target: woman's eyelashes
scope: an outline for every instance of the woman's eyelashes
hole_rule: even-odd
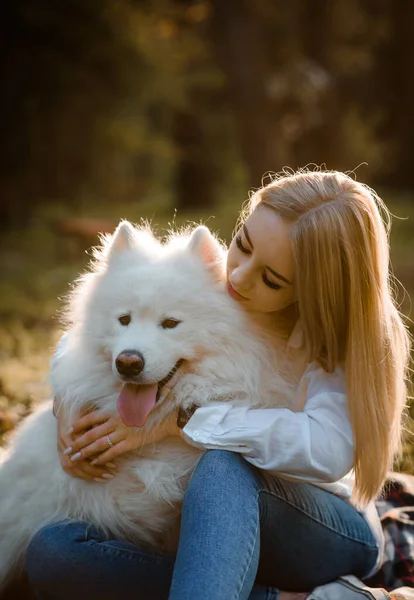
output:
[[[262,279],[265,284],[266,285],[272,289],[277,290],[278,290],[282,289],[280,285],[276,283],[269,280],[265,272],[263,272]]]
[[[242,242],[241,235],[237,235],[235,239],[236,245],[238,249],[242,252],[246,254],[250,254],[251,252],[244,246]]]
[[[277,290],[279,290],[283,288],[278,284],[269,280],[267,276],[265,270],[262,275],[262,279],[265,285],[272,289]],[[251,254],[251,251],[243,245],[241,235],[237,235],[235,239],[235,242],[238,249],[242,252],[246,254]]]

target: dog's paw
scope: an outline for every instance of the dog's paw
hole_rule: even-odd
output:
[[[174,388],[174,392],[176,400],[181,407],[187,408],[195,404],[199,406],[205,406],[214,395],[214,385],[210,379],[194,374],[187,374],[181,378]]]

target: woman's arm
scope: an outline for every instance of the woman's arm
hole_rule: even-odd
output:
[[[325,483],[339,480],[353,468],[354,444],[347,399],[340,373],[327,374],[321,369],[316,369],[307,374],[307,392],[303,412],[293,412],[287,408],[263,409],[250,409],[218,403],[214,405],[198,409],[183,430],[184,436],[187,442],[201,448],[218,448],[242,453],[246,460],[259,468],[315,483]]]

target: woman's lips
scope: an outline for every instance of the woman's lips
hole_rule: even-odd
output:
[[[230,282],[227,282],[227,290],[229,294],[233,299],[238,300],[242,300],[246,299],[245,297],[240,294],[231,286]]]

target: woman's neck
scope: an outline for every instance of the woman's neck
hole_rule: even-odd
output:
[[[265,336],[267,342],[271,344],[273,348],[278,354],[278,363],[285,376],[297,385],[305,370],[307,365],[306,355],[301,346],[291,345],[290,340],[292,332],[298,321],[299,315],[296,302],[281,311],[270,313],[265,313],[251,312],[250,317],[255,325],[260,329]]]
[[[274,334],[282,338],[287,340],[290,336],[299,316],[296,302],[292,304],[280,311],[268,313],[258,312],[250,312],[250,316],[254,323],[267,332],[271,334]]]

